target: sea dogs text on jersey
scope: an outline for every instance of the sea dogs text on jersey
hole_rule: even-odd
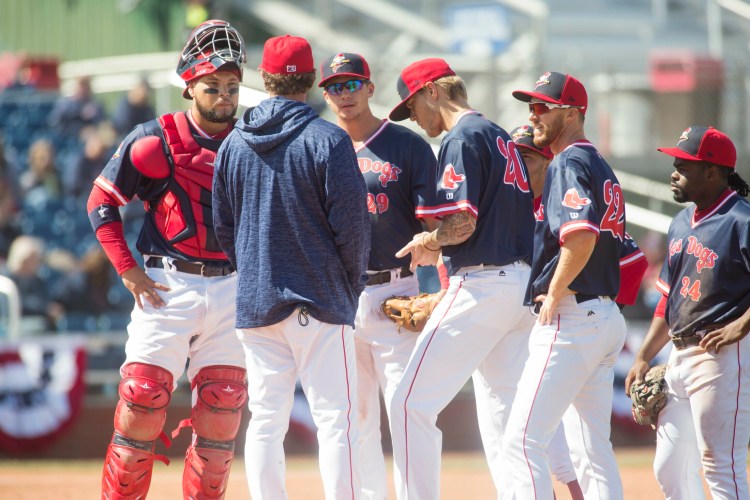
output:
[[[685,252],[698,258],[696,265],[696,269],[699,274],[704,267],[710,269],[714,268],[716,260],[718,257],[717,253],[708,247],[701,244],[695,236],[689,236],[687,239],[687,247],[685,248]],[[683,250],[683,239],[672,240],[669,245],[669,253],[670,257]]]

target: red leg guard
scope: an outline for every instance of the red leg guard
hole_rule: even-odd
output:
[[[111,500],[133,500],[145,498],[150,485],[155,454],[153,453],[154,441],[146,442],[131,440],[115,433],[106,453],[102,481],[102,499]]]
[[[193,442],[187,451],[183,479],[183,492],[185,500],[222,499],[223,500],[234,454],[234,440],[238,432],[241,419],[241,411],[247,399],[246,373],[244,369],[227,366],[213,366],[204,368],[197,374],[192,385],[197,391],[198,401],[192,412],[192,425],[195,436]]]
[[[195,442],[187,450],[185,466],[183,477],[183,494],[185,499],[196,500],[223,499],[224,497],[234,455],[234,442],[216,442],[197,437]]]
[[[115,432],[106,453],[102,479],[102,499],[140,499],[145,497],[150,485],[154,459],[160,457],[154,454],[155,440],[162,431],[166,418],[166,408],[170,399],[173,382],[171,373],[157,366],[135,363],[123,367],[123,378],[119,386],[120,399],[115,412],[114,424]]]

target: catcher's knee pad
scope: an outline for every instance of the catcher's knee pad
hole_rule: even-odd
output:
[[[166,408],[170,400],[173,381],[171,373],[157,366],[138,363],[125,365],[122,371],[123,377],[119,386],[119,400],[115,414],[114,422],[115,432],[107,450],[102,479],[102,497],[106,499],[133,499],[145,497],[150,485],[154,458],[167,462],[165,458],[154,454],[155,440],[161,433],[166,420]]]
[[[201,369],[194,379],[191,385],[196,389],[197,401],[192,410],[192,426],[196,435],[213,440],[222,441],[234,440],[238,431],[241,418],[241,411],[247,400],[247,387],[246,372],[243,368],[228,366],[212,366]]]
[[[122,371],[123,377],[119,385],[119,400],[115,414],[114,424],[116,432],[129,438],[144,441],[153,441],[159,436],[165,424],[167,407],[171,398],[171,393],[173,386],[173,377],[171,373],[158,366],[139,363],[132,363],[125,366]]]
[[[222,499],[224,495],[234,453],[234,440],[238,432],[241,418],[241,411],[247,399],[246,370],[237,367],[225,366],[212,366],[201,369],[192,384],[197,394],[197,401],[192,410],[191,422],[195,436],[191,445],[187,450],[183,480],[183,492],[185,498],[196,499]]]

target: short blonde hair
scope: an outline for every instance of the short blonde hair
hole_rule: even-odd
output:
[[[24,263],[29,256],[36,255],[41,259],[43,257],[45,248],[44,241],[36,237],[25,235],[20,235],[14,239],[9,249],[6,265],[8,270],[11,274],[15,274],[22,268]]]
[[[465,100],[468,99],[466,86],[461,77],[457,75],[453,75],[444,77],[434,81],[434,84],[442,88],[447,96],[448,100],[454,100],[458,98]]]

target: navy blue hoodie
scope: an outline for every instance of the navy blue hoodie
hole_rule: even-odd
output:
[[[305,305],[311,316],[325,323],[353,325],[359,296],[367,280],[366,272],[370,245],[370,225],[366,202],[366,188],[350,138],[342,129],[320,118],[308,104],[279,97],[273,97],[246,111],[223,143],[216,157],[213,185],[213,218],[216,235],[222,249],[238,270],[237,328],[254,328],[276,324],[288,317],[298,306]]]

